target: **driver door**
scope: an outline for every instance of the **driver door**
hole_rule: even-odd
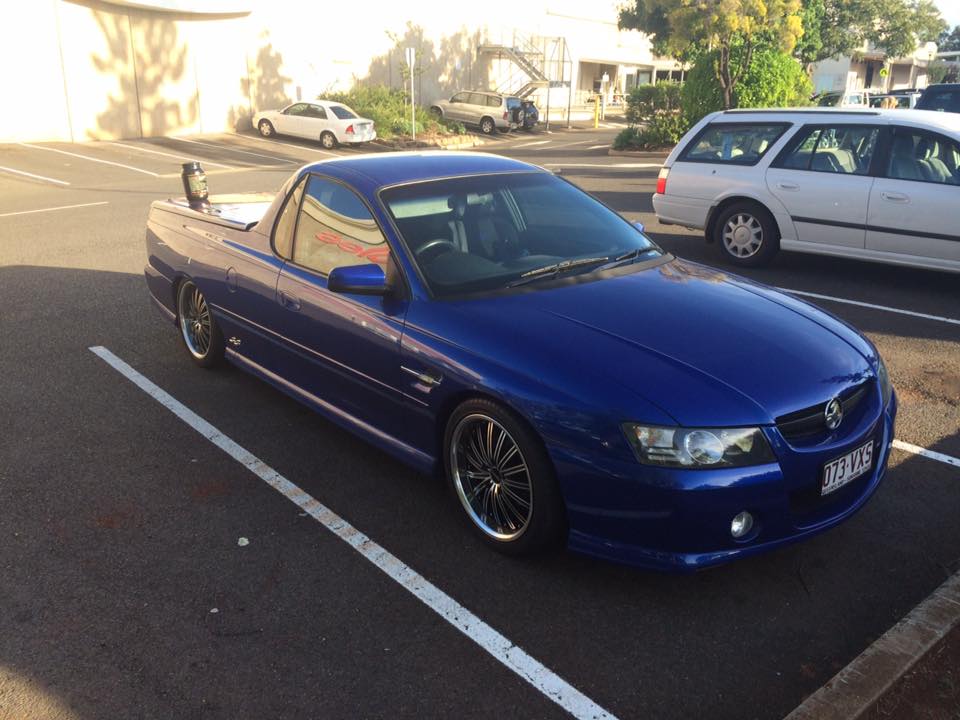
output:
[[[280,272],[276,290],[278,328],[282,334],[281,375],[323,402],[394,437],[403,436],[400,383],[400,346],[408,303],[402,291],[382,297],[330,292],[327,286],[328,273],[335,267],[376,263],[390,271],[390,247],[364,201],[349,186],[329,178],[312,174],[307,182],[289,254]]]
[[[303,115],[309,106],[305,103],[297,103],[285,109],[282,113],[277,116],[277,132],[289,135],[301,135],[304,129],[302,125],[303,119]]]

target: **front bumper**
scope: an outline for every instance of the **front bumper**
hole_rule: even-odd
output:
[[[550,449],[567,502],[570,531],[567,544],[571,550],[607,560],[663,571],[690,572],[779,548],[822,532],[848,519],[870,499],[884,477],[894,435],[897,401],[895,393],[886,408],[879,412],[879,396],[872,421],[865,417],[844,441],[817,448],[791,448],[781,439],[773,445],[780,462],[764,466],[710,470],[674,470],[600,459],[557,448]],[[874,464],[869,472],[825,497],[818,495],[822,465],[872,439],[875,444]],[[749,510],[758,521],[755,529],[745,540],[734,540],[729,533],[731,519],[742,510]]]

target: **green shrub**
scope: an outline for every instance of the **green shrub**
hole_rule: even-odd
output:
[[[380,85],[370,86],[359,85],[348,91],[326,94],[322,98],[350,106],[358,114],[373,120],[379,138],[386,139],[401,136],[411,136],[411,113],[404,91]],[[461,134],[466,131],[462,124],[437,118],[426,109],[418,106],[416,110],[417,136]]]
[[[656,149],[675,145],[687,130],[688,126],[683,116],[677,112],[671,113],[662,113],[656,116],[644,125],[631,125],[619,133],[614,140],[613,145],[614,150],[645,150]]]
[[[653,85],[643,85],[632,89],[625,100],[627,105],[625,114],[628,124],[635,125],[652,120],[657,114],[678,111],[681,106],[681,96],[682,86],[675,82],[663,82]]]
[[[791,107],[809,104],[812,85],[801,64],[789,55],[774,49],[765,49],[754,50],[750,65],[734,89],[734,107],[751,108]],[[700,55],[686,78],[682,93],[682,110],[687,123],[692,126],[706,114],[723,108],[723,96],[714,71],[716,52],[707,52]]]
[[[673,82],[664,82],[654,85],[644,85],[632,89],[627,97],[626,118],[629,126],[615,138],[613,146],[616,150],[633,149],[647,149],[673,145],[682,137],[688,127],[680,111],[681,105],[681,84]]]

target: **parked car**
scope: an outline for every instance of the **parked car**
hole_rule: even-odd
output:
[[[333,149],[339,144],[351,144],[367,142],[377,139],[373,120],[360,117],[349,107],[340,103],[319,100],[308,102],[297,102],[278,110],[261,111],[254,116],[253,123],[263,137],[271,137],[275,135],[291,135],[320,141],[324,148]]]
[[[522,125],[524,120],[522,102],[519,98],[494,92],[464,91],[455,94],[448,100],[438,100],[431,103],[430,110],[438,116],[479,128],[483,134],[492,134],[495,129],[505,133]]]
[[[444,152],[388,154],[330,160],[298,169],[268,206],[242,212],[211,197],[214,212],[192,211],[182,199],[153,203],[148,220],[146,279],[154,303],[177,329],[190,359],[206,368],[225,358],[421,471],[444,475],[465,522],[489,545],[508,554],[529,552],[564,541],[580,552],[653,568],[690,570],[755,554],[809,537],[845,520],[866,503],[885,475],[898,404],[882,360],[870,341],[831,315],[775,290],[670,256],[629,222],[569,182],[535,166],[495,155]]]
[[[816,104],[821,107],[847,107],[851,108],[864,107],[869,106],[870,93],[866,91],[846,91],[842,92],[829,92],[821,93],[815,96]]]
[[[960,83],[954,84],[936,84],[928,86],[924,91],[920,101],[916,104],[918,109],[956,113],[960,113]]]
[[[874,108],[905,109],[914,108],[921,97],[921,93],[892,92],[888,94],[874,94],[869,97],[869,107]],[[885,103],[892,103],[889,106]]]
[[[960,273],[960,233],[955,222],[960,195],[960,116],[916,110],[743,110],[709,114],[689,131],[668,156],[659,175],[653,205],[660,221],[704,230],[707,240],[715,243],[725,258],[737,266],[757,266],[769,262],[779,249],[863,259]]]

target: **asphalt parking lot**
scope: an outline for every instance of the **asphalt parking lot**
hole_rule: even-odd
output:
[[[607,714],[622,718],[782,718],[960,567],[960,468],[949,461],[960,456],[960,283],[957,276],[783,252],[769,268],[746,273],[753,279],[798,293],[867,333],[884,355],[901,402],[895,449],[884,485],[860,513],[840,527],[800,545],[693,576],[662,576],[562,553],[534,560],[506,559],[487,550],[467,531],[440,481],[413,472],[235,368],[211,372],[195,369],[149,302],[143,280],[143,232],[150,201],[180,194],[179,163],[198,158],[206,168],[212,192],[273,191],[301,164],[359,150],[326,151],[308,142],[241,134],[77,144],[41,143],[0,146],[0,567],[0,718],[202,718],[557,717]],[[662,156],[612,157],[606,153],[615,128],[501,136],[484,148],[553,168],[632,220],[642,220],[655,240],[677,256],[716,265],[720,255],[696,233],[656,223],[650,200]],[[370,561],[370,547],[300,495],[279,493],[263,480],[278,475],[405,564],[407,586]],[[212,427],[205,435],[111,366],[89,348],[104,349]],[[225,437],[262,464],[237,462],[212,440]]]

